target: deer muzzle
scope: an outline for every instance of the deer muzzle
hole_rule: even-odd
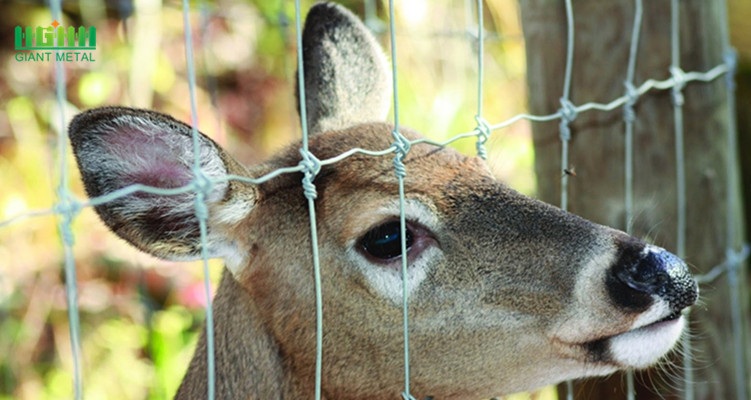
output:
[[[695,303],[698,297],[698,284],[691,275],[685,262],[673,254],[659,247],[647,244],[630,237],[621,239],[616,243],[617,253],[605,276],[605,289],[614,308],[621,311],[622,316],[630,316],[631,323],[627,329],[615,334],[610,334],[588,342],[583,345],[591,361],[613,365],[619,368],[643,368],[655,363],[673,347],[683,333],[685,320],[682,316],[683,311]]]
[[[651,245],[644,245],[640,243],[628,242],[621,245],[620,256],[608,275],[606,284],[609,295],[616,305],[629,311],[638,312],[644,311],[655,303],[661,301],[666,302],[671,313],[670,317],[677,318],[679,313],[686,308],[694,304],[698,297],[698,284],[691,275],[685,262],[673,254],[661,248]]]

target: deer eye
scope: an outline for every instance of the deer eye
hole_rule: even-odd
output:
[[[379,261],[388,261],[401,255],[401,242],[400,221],[391,221],[378,226],[370,230],[360,239],[359,246],[367,255]],[[406,245],[408,251],[414,242],[414,236],[409,226],[406,226]]]

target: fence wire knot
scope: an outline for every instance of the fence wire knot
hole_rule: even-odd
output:
[[[560,98],[561,108],[559,112],[561,116],[561,123],[559,124],[560,130],[560,139],[563,141],[568,141],[571,139],[571,135],[570,131],[569,124],[576,119],[578,113],[574,104],[569,100],[565,98]]]
[[[578,114],[576,107],[570,100],[565,98],[561,98],[560,101],[561,105],[561,109],[559,111],[561,115],[561,119],[567,123],[573,122],[576,118]]]
[[[560,131],[560,137],[562,141],[569,141],[571,137],[569,125],[572,122],[576,119],[578,113],[574,104],[570,100],[565,98],[560,98],[561,108],[559,112],[561,116]]]
[[[211,192],[213,185],[213,183],[202,169],[194,166],[193,170],[194,174],[194,178],[192,182],[193,189],[196,195],[194,200],[195,206],[195,215],[200,220],[207,220],[209,212],[205,201]]]
[[[321,161],[310,152],[301,148],[300,152],[302,159],[299,164],[303,167],[303,171],[304,176],[302,180],[302,185],[305,197],[309,199],[317,199],[317,192],[313,181],[321,169]]]
[[[684,71],[679,67],[671,66],[670,71],[674,84],[672,91],[672,95],[673,105],[681,107],[684,103],[684,97],[682,92],[686,84],[686,76]]]
[[[194,178],[192,182],[194,192],[198,192],[208,195],[211,191],[213,187],[213,183],[206,173],[200,168],[193,167]]]
[[[726,267],[730,272],[734,272],[738,270],[745,259],[749,256],[749,252],[750,248],[747,242],[741,249],[737,251],[730,247],[726,249],[726,262],[725,260]]]
[[[724,52],[723,56],[723,60],[726,66],[727,70],[725,76],[727,87],[729,91],[734,91],[736,87],[735,80],[735,76],[737,72],[738,56],[736,49],[730,48]]]
[[[392,135],[396,141],[392,145],[395,149],[396,154],[394,160],[394,165],[396,176],[403,179],[406,175],[406,168],[404,165],[403,161],[410,149],[411,145],[410,141],[400,133],[396,130],[392,130]]]
[[[635,114],[634,107],[639,97],[639,93],[633,83],[629,81],[625,81],[624,84],[626,91],[625,95],[627,99],[623,109],[624,117],[624,121],[631,123],[635,122]]]
[[[490,127],[488,123],[485,119],[476,114],[475,119],[478,125],[475,129],[478,138],[476,143],[476,147],[478,156],[485,160],[487,159],[487,152],[485,144],[488,140],[489,136],[491,132]]]
[[[71,227],[72,221],[82,208],[81,203],[71,196],[69,192],[62,187],[59,187],[57,191],[59,202],[53,206],[53,212],[62,216],[62,224],[60,231],[64,244],[68,246],[73,246],[74,242],[74,236]]]
[[[75,199],[68,191],[60,187],[57,191],[58,196],[60,200],[53,208],[54,213],[63,215],[72,219],[74,217],[80,212],[82,208],[82,204]]]

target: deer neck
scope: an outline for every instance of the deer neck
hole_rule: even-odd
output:
[[[213,303],[214,316],[215,388],[216,399],[271,399],[298,398],[308,388],[303,388],[283,359],[277,342],[264,326],[258,308],[249,294],[225,268],[220,285]],[[177,399],[205,398],[207,391],[207,346],[205,327],[185,377],[175,397]]]

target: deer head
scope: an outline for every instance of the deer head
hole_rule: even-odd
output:
[[[681,312],[696,301],[698,287],[682,261],[667,251],[522,195],[494,180],[481,158],[464,156],[450,149],[415,144],[406,158],[406,204],[412,387],[414,396],[459,399],[479,398],[525,390],[571,378],[608,374],[619,369],[647,367],[672,349],[685,327]],[[282,175],[258,185],[220,179],[227,174],[255,177],[301,162],[297,143],[263,164],[248,168],[239,164],[210,138],[200,135],[200,161],[205,175],[214,182],[204,199],[208,209],[206,252],[212,257],[224,257],[227,266],[215,299],[216,377],[218,398],[287,399],[312,395],[315,358],[314,294],[308,214],[299,174]],[[390,157],[375,157],[359,154],[323,168],[315,178],[323,287],[323,391],[325,399],[396,398],[402,385],[401,272],[397,182]],[[392,145],[392,126],[384,122],[390,99],[388,65],[376,41],[358,19],[340,6],[319,3],[309,11],[304,34],[305,83],[309,126],[314,134],[308,147],[320,160],[336,156],[353,147],[380,150]],[[190,126],[157,112],[109,106],[80,114],[70,123],[70,136],[88,194],[96,197],[135,183],[173,189],[191,182],[194,153]],[[183,260],[199,258],[202,248],[192,192],[166,196],[137,192],[95,207],[111,230],[141,250],[166,259]],[[206,345],[201,339],[177,398],[204,398],[206,391]],[[403,135],[416,140],[418,133],[403,128]]]

